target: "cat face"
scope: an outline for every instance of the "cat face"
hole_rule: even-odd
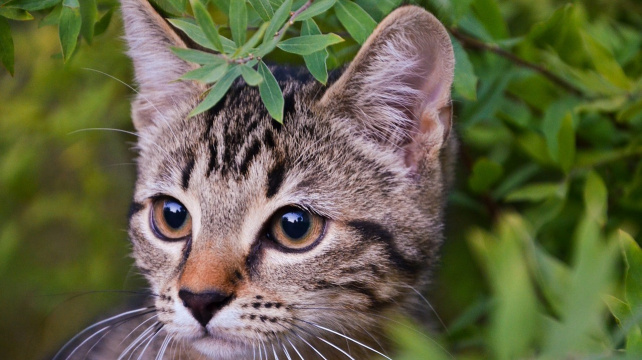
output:
[[[376,335],[383,322],[382,312],[398,311],[424,282],[440,245],[446,173],[443,155],[448,144],[453,56],[448,36],[436,19],[420,8],[401,7],[382,22],[353,62],[338,79],[326,87],[287,70],[273,68],[286,99],[284,125],[272,121],[262,104],[257,90],[239,80],[215,108],[191,119],[186,115],[198,102],[203,85],[173,81],[193,66],[174,57],[166,46],[186,46],[182,40],[146,2],[126,0],[122,2],[126,32],[141,91],[133,106],[133,118],[139,134],[138,176],[130,220],[130,233],[137,265],[148,280],[155,297],[156,313],[165,331],[212,358],[244,358],[258,352],[312,354],[317,351],[331,357],[347,350],[346,341],[352,341],[352,355],[369,356],[382,340]]]

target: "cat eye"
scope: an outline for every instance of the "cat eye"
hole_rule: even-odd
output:
[[[323,235],[325,228],[325,219],[315,214],[297,207],[292,206],[288,206],[276,212],[272,217],[269,224],[268,237],[278,244],[287,249],[301,251],[306,250],[316,243]]]
[[[192,228],[192,222],[191,217],[185,206],[176,199],[169,197],[161,197],[153,200],[151,219],[152,228],[155,233],[160,239],[168,241],[177,241],[182,240],[191,234]]]

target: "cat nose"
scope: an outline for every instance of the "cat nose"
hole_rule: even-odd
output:
[[[229,303],[232,298],[231,294],[226,293],[219,291],[211,291],[196,293],[194,293],[188,290],[180,290],[178,295],[183,300],[183,304],[191,311],[194,317],[199,323],[205,327],[217,311]]]

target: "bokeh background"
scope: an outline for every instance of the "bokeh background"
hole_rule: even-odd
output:
[[[540,1],[435,0],[419,2],[439,15],[458,40],[458,78],[454,94],[456,129],[462,142],[456,187],[450,197],[442,262],[429,298],[438,316],[429,341],[403,325],[391,331],[405,350],[399,358],[417,359],[446,350],[456,358],[513,358],[555,354],[614,356],[640,354],[639,319],[636,281],[623,281],[627,268],[619,252],[626,239],[640,238],[642,211],[642,5],[637,0]],[[15,47],[15,77],[0,70],[0,358],[7,359],[40,359],[50,357],[72,334],[117,308],[126,308],[136,297],[120,290],[139,290],[146,286],[132,265],[126,231],[126,215],[135,177],[133,135],[107,129],[133,130],[129,118],[129,102],[134,92],[121,82],[132,84],[131,64],[123,54],[121,23],[117,13],[105,34],[95,37],[92,45],[83,42],[68,62],[61,61],[57,27],[38,25],[44,14],[36,13],[36,21],[10,21]],[[331,51],[330,66],[337,66],[355,50],[346,45]],[[357,1],[377,21],[383,16],[370,1]],[[300,63],[300,59],[275,52],[270,60]],[[338,26],[331,11],[319,21]],[[642,269],[642,256],[627,263],[634,269]],[[543,73],[551,73],[565,84],[560,84]]]

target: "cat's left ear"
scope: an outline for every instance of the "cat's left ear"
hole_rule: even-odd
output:
[[[132,116],[135,127],[140,130],[154,123],[165,122],[171,117],[171,113],[185,106],[193,106],[192,101],[205,90],[204,86],[194,81],[182,81],[178,79],[185,73],[198,67],[179,58],[171,52],[170,47],[186,48],[186,44],[177,33],[154,9],[147,0],[121,0],[121,6],[127,43],[129,48],[128,55],[133,59],[136,81],[139,87],[139,93],[132,105]]]
[[[406,150],[406,163],[413,168],[426,151],[444,146],[450,132],[452,116],[450,91],[454,75],[454,54],[450,39],[443,25],[431,14],[419,7],[405,6],[394,11],[380,23],[339,80],[328,89],[321,100],[321,104],[339,116],[349,118],[356,122],[356,130],[383,144],[388,144]]]

